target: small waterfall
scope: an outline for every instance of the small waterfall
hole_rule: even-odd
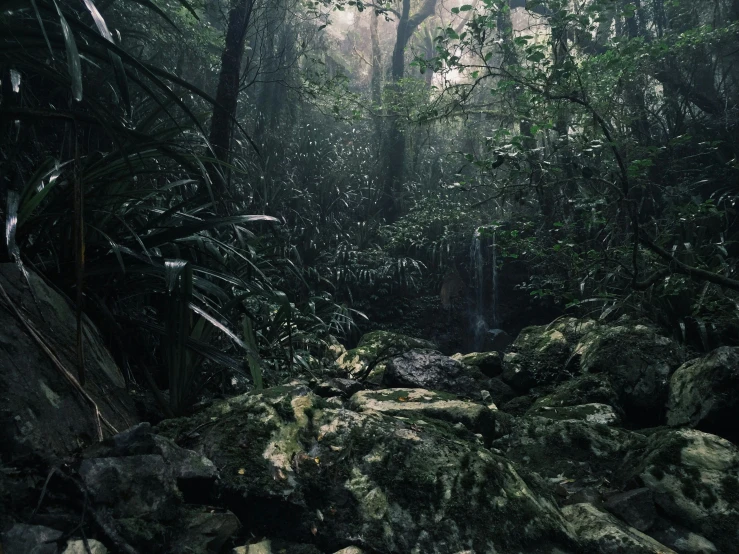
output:
[[[491,317],[491,322],[492,328],[497,329],[498,327],[498,297],[497,274],[497,259],[496,236],[495,228],[493,228],[492,235],[492,258],[491,262],[492,282]]]
[[[474,347],[476,351],[482,347],[488,329],[484,314],[484,268],[483,241],[479,227],[473,235],[470,251],[470,261],[472,273],[473,284],[475,292],[474,312],[472,316],[471,326],[474,338]]]
[[[497,253],[496,237],[494,227],[489,239],[480,232],[482,228],[478,228],[473,235],[470,251],[470,261],[473,285],[475,293],[474,309],[471,320],[471,328],[474,338],[474,348],[478,350],[484,348],[491,329],[497,329],[499,322],[498,314]],[[490,278],[486,281],[486,260],[490,265]],[[486,295],[486,286],[490,286],[490,296]]]

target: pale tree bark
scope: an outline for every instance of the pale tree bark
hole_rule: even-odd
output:
[[[401,127],[400,114],[393,110],[389,118],[388,133],[385,148],[385,158],[387,165],[384,188],[383,212],[387,221],[395,221],[399,215],[398,197],[402,188],[406,151],[406,138]],[[425,0],[417,12],[411,15],[411,0],[402,0],[402,8],[397,30],[396,41],[392,56],[391,73],[392,82],[391,86],[397,96],[400,92],[399,81],[404,77],[405,65],[405,50],[411,37],[420,25],[435,12],[437,0]]]

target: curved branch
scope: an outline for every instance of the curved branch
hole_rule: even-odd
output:
[[[739,281],[716,273],[690,266],[682,262],[647,237],[643,232],[640,236],[640,243],[669,263],[671,269],[674,273],[678,273],[689,276],[694,279],[713,283],[735,290],[739,291]]]

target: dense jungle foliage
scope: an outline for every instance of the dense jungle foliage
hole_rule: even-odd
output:
[[[185,413],[205,389],[220,390],[243,374],[258,388],[310,372],[331,341],[354,342],[362,330],[380,327],[430,334],[467,335],[470,312],[488,313],[486,325],[511,331],[565,312],[610,320],[626,314],[651,320],[699,350],[720,343],[739,344],[737,253],[739,169],[739,0],[288,0],[3,0],[0,6],[0,208],[5,230],[0,258],[37,271],[76,303],[78,321],[89,316],[100,328],[131,383],[168,391],[169,414]],[[474,239],[483,244],[480,278],[469,248]],[[463,340],[449,339],[450,348],[471,349]],[[482,307],[471,291],[486,291]],[[80,357],[78,378],[84,383],[84,364]]]

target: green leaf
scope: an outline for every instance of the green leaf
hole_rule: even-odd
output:
[[[59,16],[64,38],[67,62],[72,88],[73,97],[76,101],[81,102],[83,96],[82,77],[81,60],[75,39],[71,29],[57,2],[54,0],[54,5]]]
[[[279,220],[273,217],[265,215],[242,215],[240,216],[234,216],[195,221],[176,227],[153,233],[142,238],[142,244],[148,248],[165,244],[187,237],[205,230],[213,229],[227,225],[233,225],[241,223],[249,223],[258,221],[279,222]]]
[[[536,63],[541,62],[544,58],[545,60],[546,56],[543,52],[539,51],[537,51],[527,56],[527,60],[532,61],[530,62]]]

